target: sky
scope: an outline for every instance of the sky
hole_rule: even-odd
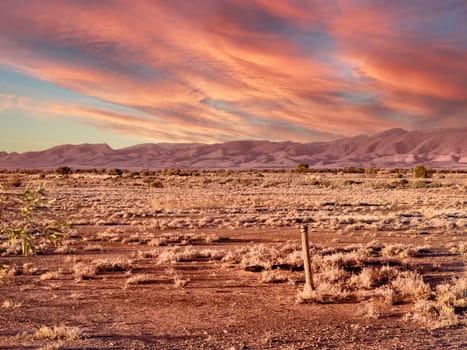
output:
[[[392,128],[403,128],[408,130],[467,126],[467,1],[433,0],[410,1],[330,0],[217,0],[177,1],[159,0],[43,1],[1,0],[0,5],[0,151],[19,152],[44,149],[61,144],[106,143],[115,148],[150,142],[190,142],[213,143],[235,140],[260,140],[305,142],[324,141],[361,134],[373,134]]]

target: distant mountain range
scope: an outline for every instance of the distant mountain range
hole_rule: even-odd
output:
[[[380,167],[409,167],[420,164],[438,168],[467,168],[467,128],[451,128],[414,131],[408,131],[401,129],[393,129],[371,136],[361,135],[328,142],[299,143],[291,142],[250,141],[235,141],[217,144],[179,143],[142,144],[115,150],[105,144],[60,145],[44,151],[17,153],[0,152],[0,169],[49,169],[64,165],[74,168],[87,168],[158,169],[171,168],[194,169],[215,169],[224,168],[237,169],[260,168],[293,168],[299,163],[305,163],[313,167],[327,168],[346,167],[363,167],[370,164]]]

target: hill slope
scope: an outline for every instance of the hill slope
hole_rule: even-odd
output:
[[[45,169],[65,165],[75,168],[119,168],[134,169],[149,168],[153,169],[172,168],[231,168],[235,169],[254,168],[272,168],[293,167],[298,163],[306,163],[313,167],[333,167],[364,166],[371,163],[379,167],[408,167],[418,164],[441,168],[467,168],[467,127],[457,129],[436,129],[410,132],[402,129],[392,129],[372,136],[362,135],[329,142],[305,143],[257,141],[235,141],[218,144],[143,144],[115,150],[104,144],[63,145],[39,152],[12,153],[0,152],[0,168],[9,169]]]

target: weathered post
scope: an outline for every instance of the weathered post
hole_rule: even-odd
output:
[[[300,228],[302,245],[304,265],[305,277],[305,284],[303,294],[305,295],[311,292],[314,288],[312,274],[310,256],[309,250],[308,225],[301,225]]]

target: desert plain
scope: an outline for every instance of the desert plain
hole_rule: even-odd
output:
[[[0,349],[420,349],[458,349],[467,347],[466,331],[467,281],[465,271],[467,248],[467,172],[438,171],[426,179],[414,178],[411,170],[380,169],[372,172],[265,170],[171,171],[95,171],[75,172],[63,175],[52,171],[21,172],[7,171],[0,173],[3,233],[0,237]],[[67,223],[61,229],[63,237],[52,243],[38,230],[29,232],[36,254],[23,256],[20,239],[14,242],[4,233],[21,225],[22,195],[27,188],[33,191],[40,186],[46,190],[46,201],[34,206],[31,226],[59,222]],[[303,224],[308,226],[314,290],[305,293],[300,228]]]

